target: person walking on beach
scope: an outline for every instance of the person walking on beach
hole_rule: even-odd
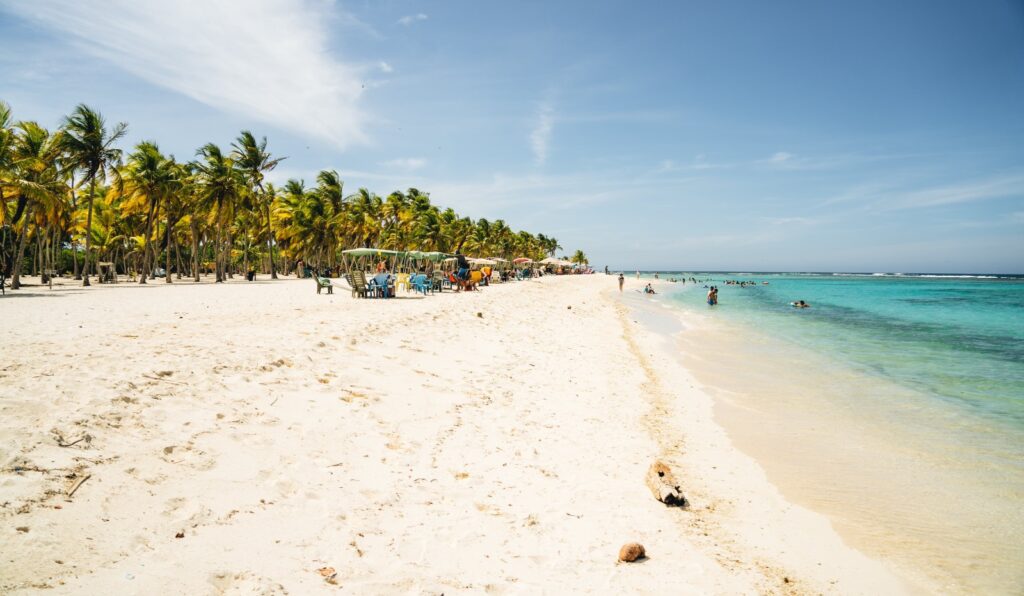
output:
[[[618,284],[620,292],[620,294],[623,290],[624,284],[624,274],[620,273],[618,277]]]

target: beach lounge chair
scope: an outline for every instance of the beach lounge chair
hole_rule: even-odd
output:
[[[367,298],[369,295],[369,291],[367,281],[365,277],[365,273],[361,271],[355,271],[347,274],[347,280],[352,290],[352,296],[355,297]]]
[[[330,279],[325,277],[321,277],[314,275],[313,278],[316,282],[316,288],[317,294],[320,294],[322,289],[326,288],[328,294],[333,294],[333,287],[332,283]]]

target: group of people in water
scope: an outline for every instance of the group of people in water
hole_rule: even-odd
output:
[[[714,306],[718,305],[718,294],[719,288],[715,285],[708,285],[705,283],[704,288],[708,289],[706,297],[706,301],[709,306]],[[745,288],[759,285],[758,281],[736,280],[724,280],[725,285],[733,285]],[[699,280],[694,277],[686,277],[681,279],[669,278],[668,281],[686,283],[690,282],[695,284],[704,282],[711,280]],[[795,308],[809,308],[810,304],[803,300],[798,300],[788,304]],[[619,289],[621,293],[624,289],[625,277],[623,273],[618,273],[618,279]],[[645,294],[657,294],[650,282],[641,290]],[[767,285],[770,283],[764,280],[760,285]],[[656,273],[653,278],[659,279],[659,275]],[[639,279],[639,270],[636,277]]]

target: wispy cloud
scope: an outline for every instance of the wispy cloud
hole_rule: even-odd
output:
[[[892,210],[924,208],[973,202],[1017,196],[1024,198],[1024,175],[1008,175],[961,183],[932,187],[914,191],[894,194],[883,198],[874,205],[880,210]]]
[[[404,16],[398,19],[397,23],[405,26],[409,26],[417,22],[427,20],[429,15],[422,13],[416,13],[418,14],[408,15]]]
[[[424,167],[427,163],[427,160],[422,158],[400,158],[382,162],[378,165],[391,169],[400,169],[408,171],[417,170]]]
[[[344,25],[346,19],[332,4],[310,0],[289,1],[285,0],[180,0],[173,2],[150,0],[111,0],[100,5],[76,0],[10,0],[6,9],[64,34],[80,50],[108,62],[144,80],[169,89],[226,112],[284,128],[304,136],[323,138],[341,147],[365,141],[364,116],[357,104],[363,88],[358,69],[336,59],[328,50],[328,23],[335,18]]]
[[[547,159],[550,140],[554,124],[554,110],[550,103],[544,102],[540,107],[538,111],[536,124],[530,134],[530,141],[536,165],[544,165]]]
[[[764,217],[765,221],[770,224],[776,226],[799,225],[811,225],[820,223],[823,219],[819,218],[815,218],[799,216],[786,217]]]
[[[839,194],[821,202],[818,206],[823,207],[843,203],[854,203],[869,211],[878,212],[927,208],[1013,197],[1020,197],[1024,200],[1024,173],[1013,173],[966,181],[954,182],[941,185],[916,186],[908,180],[871,182],[854,186]]]
[[[390,64],[384,61],[380,61],[378,67],[382,73],[392,73],[394,69]]]
[[[704,154],[699,154],[689,163],[679,163],[670,159],[662,160],[658,165],[655,173],[667,173],[685,171],[696,171],[728,168],[733,166],[731,164],[723,163],[716,163],[708,161]]]
[[[768,163],[777,164],[781,164],[787,162],[793,158],[793,155],[790,153],[781,151],[776,153],[766,160]]]

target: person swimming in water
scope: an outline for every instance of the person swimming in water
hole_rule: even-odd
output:
[[[791,305],[796,308],[808,308],[811,306],[803,300],[797,300],[799,301],[792,302]]]

